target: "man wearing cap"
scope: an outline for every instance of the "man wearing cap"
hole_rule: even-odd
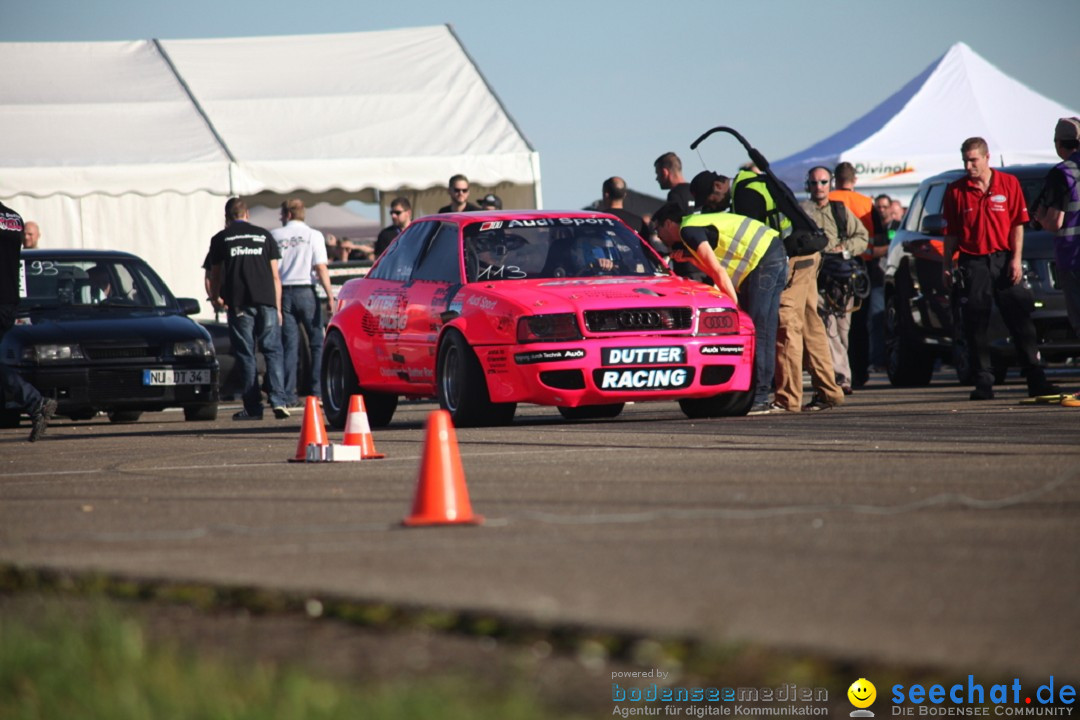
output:
[[[678,203],[669,203],[656,212],[654,220],[660,240],[672,250],[672,257],[689,261],[705,272],[720,290],[738,302],[741,292],[740,306],[755,323],[753,399],[749,414],[763,414],[772,411],[770,399],[776,362],[776,338],[780,296],[784,288],[787,270],[787,258],[780,234],[763,223],[745,216],[709,210],[719,204],[726,204],[728,178],[706,171],[695,178],[692,187],[696,188],[695,201],[707,212],[684,216]]]
[[[972,137],[963,142],[961,149],[966,175],[946,187],[943,208],[947,229],[944,238],[942,279],[946,288],[952,287],[955,274],[960,278],[956,299],[960,309],[962,331],[968,347],[968,358],[975,380],[975,388],[970,395],[971,400],[993,400],[993,373],[990,361],[989,329],[992,306],[997,306],[1011,336],[1032,397],[1060,393],[1059,389],[1047,381],[1039,360],[1035,330],[1031,317],[1035,301],[1030,289],[1023,284],[1022,256],[1024,224],[1029,218],[1021,185],[1015,177],[990,167],[989,149],[983,137]],[[954,274],[953,255],[958,248],[959,254]]]
[[[480,202],[480,210],[502,210],[502,202],[498,195],[490,193],[482,198]]]
[[[1034,216],[1044,229],[1055,233],[1055,256],[1058,281],[1064,295],[1068,316],[1075,333],[1080,337],[1080,118],[1060,118],[1056,124],[1054,137],[1055,149],[1062,162],[1052,168],[1048,174]],[[1080,406],[1080,392],[1062,403],[1072,406]]]

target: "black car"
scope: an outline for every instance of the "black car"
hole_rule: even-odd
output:
[[[888,375],[893,386],[916,386],[928,384],[938,361],[955,366],[959,381],[965,385],[973,383],[962,333],[954,333],[954,327],[959,328],[959,320],[949,292],[945,290],[942,279],[944,219],[943,204],[947,185],[965,175],[964,170],[958,169],[931,177],[920,184],[905,216],[889,247],[886,274],[886,339]],[[1069,324],[1062,294],[1057,283],[1052,234],[1030,223],[1025,227],[1022,261],[1025,282],[1031,289],[1036,300],[1032,317],[1042,360],[1053,362],[1080,355],[1080,344]],[[1015,350],[1003,321],[995,307],[990,326],[991,358],[996,383],[1003,382],[1010,367],[1017,364]],[[1051,164],[1006,166],[999,169],[1018,178],[1031,211]]]
[[[214,420],[218,409],[218,364],[209,334],[188,316],[200,310],[197,299],[175,298],[158,275],[140,258],[124,252],[89,250],[24,250],[16,324],[4,334],[0,347],[0,361],[9,365],[44,395],[58,400],[58,414],[80,421],[105,411],[112,422],[135,422],[143,412],[182,406],[186,420]],[[20,411],[0,397],[0,427],[16,427],[20,421]]]

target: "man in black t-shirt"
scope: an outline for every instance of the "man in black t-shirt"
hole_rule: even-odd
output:
[[[641,217],[623,207],[627,192],[626,184],[622,177],[614,176],[604,181],[602,188],[601,210],[616,216],[643,238],[648,239],[650,235],[649,228]]]
[[[462,174],[455,174],[450,179],[448,183],[448,191],[451,202],[447,205],[440,208],[438,213],[461,212],[474,212],[480,210],[480,207],[468,201],[470,189],[470,184],[468,178]]]
[[[24,224],[20,215],[0,202],[0,339],[13,326],[18,303],[21,267],[20,258],[24,240]],[[57,409],[57,400],[50,398],[44,398],[37,389],[25,381],[14,368],[5,363],[0,363],[0,409],[6,401],[12,401],[31,417],[32,425],[29,441],[34,442],[45,433],[49,421]]]
[[[684,215],[689,215],[698,211],[695,200],[691,192],[690,183],[686,181],[682,173],[682,162],[675,152],[668,152],[658,157],[654,162],[654,168],[657,182],[661,189],[668,190],[667,198],[668,202],[674,202],[679,205]],[[679,262],[672,260],[670,263],[673,271],[678,275],[706,283],[711,283],[707,275],[688,262]]]
[[[411,224],[411,203],[406,197],[398,197],[393,199],[390,206],[391,224],[379,232],[374,248],[374,259],[378,259],[393,240]]]
[[[238,198],[230,198],[225,209],[227,227],[212,238],[208,258],[211,264],[210,291],[211,302],[217,311],[226,309],[233,353],[241,372],[244,409],[233,415],[233,420],[261,420],[263,416],[262,396],[257,376],[256,346],[264,355],[269,386],[269,399],[276,419],[289,418],[283,380],[283,354],[281,342],[281,284],[278,269],[280,254],[277,244],[269,232],[248,222],[248,209],[245,202]]]

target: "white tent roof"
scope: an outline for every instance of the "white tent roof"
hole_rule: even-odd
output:
[[[374,200],[374,191],[444,187],[451,174],[462,172],[478,185],[539,185],[539,163],[535,154],[448,26],[389,31],[305,36],[87,43],[0,43],[0,65],[20,72],[0,74],[0,197],[179,192],[207,191],[218,195],[307,191],[338,202],[351,198]]]
[[[852,162],[858,172],[858,188],[864,191],[914,185],[935,174],[961,166],[960,146],[967,137],[982,136],[988,143],[994,164],[1015,164],[1059,161],[1051,142],[1054,125],[1060,116],[1077,116],[1077,112],[1039,94],[999,70],[963,43],[957,43],[932,65],[875,108],[835,134],[794,155],[772,163],[773,171],[794,189],[801,189],[808,169],[820,164],[830,168],[842,161]]]
[[[192,40],[147,40],[127,42],[0,43],[0,67],[17,70],[0,75],[0,199],[42,228],[42,246],[127,250],[148,260],[179,296],[204,297],[201,265],[210,237],[222,227],[225,197],[248,196],[250,206],[275,206],[287,196],[300,196],[309,207],[328,202],[338,206],[351,199],[387,204],[397,194],[409,198],[417,217],[445,204],[447,179],[458,172],[469,176],[477,195],[497,191],[507,207],[542,208],[539,158],[447,25],[389,31],[320,35]]]

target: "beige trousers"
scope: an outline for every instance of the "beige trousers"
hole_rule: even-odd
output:
[[[835,381],[835,372],[824,325],[818,311],[817,276],[821,258],[817,253],[810,256],[789,258],[789,283],[781,295],[777,341],[777,357],[775,378],[777,403],[792,411],[800,411],[803,404],[803,368],[809,372],[813,388],[823,399],[838,404],[843,404],[844,394]]]

